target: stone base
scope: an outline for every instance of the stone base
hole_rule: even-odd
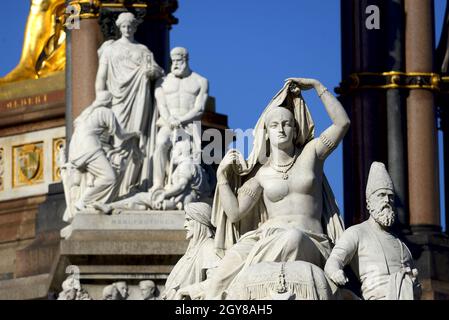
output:
[[[90,214],[80,213],[75,216],[71,224],[70,233],[64,238],[69,238],[72,232],[77,231],[93,231],[97,230],[102,231],[107,231],[126,230],[130,231],[147,230],[183,230],[183,228],[185,217],[184,211],[122,211],[122,213],[117,215]]]
[[[140,280],[153,280],[161,293],[165,282],[174,265],[185,252],[188,244],[184,227],[185,215],[183,211],[125,211],[119,215],[79,214],[73,220],[69,237],[60,243],[60,259],[50,289],[50,294],[54,296],[61,291],[61,284],[71,270],[78,272],[82,285],[94,299],[100,299],[104,287],[117,281],[126,281],[130,289],[130,299],[139,299],[140,295],[138,284]]]
[[[186,233],[184,229],[185,213],[181,211],[125,211],[119,215],[79,214],[74,218],[68,238],[61,240],[58,233],[65,224],[60,223],[65,207],[59,205],[61,193],[48,197],[52,200],[43,204],[39,209],[36,240],[30,245],[17,253],[18,267],[13,279],[0,280],[0,299],[55,299],[61,290],[61,285],[71,271],[78,273],[82,285],[94,299],[101,299],[103,287],[117,281],[127,281],[130,291],[130,299],[140,299],[138,284],[141,280],[153,280],[161,293],[164,288],[165,281],[173,267],[186,250],[188,242],[185,238]],[[54,223],[50,217],[55,218],[59,223]]]
[[[446,234],[439,232],[430,233],[426,232],[416,232],[412,234],[405,236],[405,241],[411,251],[417,265],[419,272],[419,279],[423,287],[422,300],[449,300],[449,275],[448,271],[449,261],[449,238]]]
[[[0,281],[0,300],[19,300],[42,299],[47,299],[48,297],[49,288],[51,277],[49,274],[43,274],[39,275],[15,279]]]

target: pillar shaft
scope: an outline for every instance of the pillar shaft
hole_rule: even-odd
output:
[[[406,142],[405,96],[403,91],[399,89],[389,89],[386,96],[387,102],[387,120],[388,142],[388,170],[394,185],[396,198],[395,201],[398,219],[398,229],[401,230],[407,229],[409,224],[408,209]],[[404,71],[405,67],[404,42],[405,21],[404,14],[404,0],[388,0],[388,46],[389,56],[387,68],[388,71]]]
[[[95,82],[98,65],[98,58],[97,51],[102,41],[102,36],[97,18],[91,18],[80,20],[80,29],[71,31],[71,79],[72,101],[72,115],[74,120],[82,111],[82,110],[91,104],[95,98]]]
[[[407,99],[407,120],[408,154],[409,199],[410,223],[414,227],[424,226],[440,226],[439,192],[437,135],[434,97],[431,91],[420,89],[411,90]],[[406,20],[406,72],[433,72],[434,41],[434,27],[433,0],[405,0]]]
[[[386,98],[385,91],[381,89],[361,89],[344,93],[340,98],[351,120],[351,126],[344,140],[343,148],[344,166],[344,219],[347,226],[365,221],[369,215],[366,209],[365,191],[370,167],[373,161],[380,161],[387,164],[387,139]],[[352,73],[373,72],[379,73],[385,71],[388,58],[387,30],[387,17],[381,13],[387,12],[386,1],[382,0],[341,0],[342,42],[342,79],[348,79]],[[379,29],[367,29],[366,24],[367,15],[365,10],[371,5],[379,6],[381,20]]]

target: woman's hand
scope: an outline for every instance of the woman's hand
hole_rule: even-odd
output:
[[[239,173],[246,169],[246,163],[241,154],[241,153],[234,149],[233,149],[229,151],[228,152],[222,160],[217,170],[217,177],[224,178],[224,172],[230,167],[232,167],[236,173]]]
[[[317,88],[320,83],[319,81],[315,79],[301,78],[289,78],[285,80],[297,85],[301,90],[308,90],[313,88]]]

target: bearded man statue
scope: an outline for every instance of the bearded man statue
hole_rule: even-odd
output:
[[[371,166],[366,189],[367,208],[371,217],[365,222],[348,228],[338,240],[327,261],[324,269],[327,276],[339,286],[345,285],[348,281],[343,269],[346,265],[350,265],[361,283],[361,291],[364,300],[414,300],[419,298],[420,292],[420,285],[417,279],[418,271],[414,268],[412,255],[405,244],[390,231],[395,221],[394,190],[392,181],[383,163],[374,162]]]

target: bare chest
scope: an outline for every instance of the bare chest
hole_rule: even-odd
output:
[[[197,96],[201,89],[199,84],[194,78],[190,77],[180,79],[175,77],[169,77],[162,83],[162,88],[165,94],[169,96]]]
[[[278,202],[288,197],[296,197],[311,196],[313,197],[317,194],[321,194],[320,190],[322,182],[322,173],[319,169],[298,163],[290,170],[286,172],[270,167],[265,168],[261,182],[264,192],[264,196],[271,202]]]

